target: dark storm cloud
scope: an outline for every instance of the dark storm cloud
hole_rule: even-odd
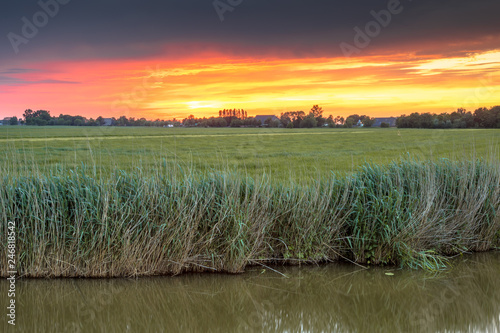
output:
[[[342,41],[353,45],[354,27],[364,28],[373,18],[370,12],[387,9],[388,1],[372,0],[341,1],[323,0],[244,0],[230,12],[225,12],[223,23],[210,0],[181,0],[159,1],[106,0],[96,1],[73,0],[60,6],[59,11],[40,28],[34,37],[26,38],[27,43],[18,44],[19,53],[15,53],[7,35],[13,33],[22,37],[23,16],[30,20],[42,9],[35,0],[9,1],[0,12],[0,60],[26,59],[131,58],[147,56],[180,56],[199,52],[198,46],[217,47],[217,51],[241,55],[268,55],[279,53],[290,56],[341,56],[339,45]],[[496,0],[446,0],[442,1],[420,0],[401,0],[402,12],[392,16],[391,23],[374,38],[364,52],[371,53],[395,52],[399,49],[425,53],[450,53],[497,47],[500,28],[497,17],[500,10],[500,2]],[[184,49],[175,49],[180,54],[169,54],[169,45],[176,45],[180,43],[187,45]],[[45,3],[53,0],[40,0]]]

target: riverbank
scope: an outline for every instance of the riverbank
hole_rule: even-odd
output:
[[[403,267],[436,270],[446,267],[448,257],[466,252],[487,251],[500,247],[500,168],[498,162],[441,160],[437,162],[402,161],[385,166],[365,165],[349,176],[330,175],[313,183],[276,182],[268,177],[255,179],[232,173],[185,173],[181,178],[167,169],[129,172],[114,170],[100,177],[92,167],[70,170],[54,168],[51,172],[35,172],[27,175],[5,173],[0,181],[1,253],[7,253],[8,221],[16,222],[17,275],[25,277],[116,277],[168,275],[191,271],[240,273],[249,265],[277,263],[314,263],[344,260],[363,265],[398,265]],[[2,276],[7,276],[7,255],[0,258]]]
[[[201,332],[296,332],[298,326],[310,332],[498,332],[500,328],[500,292],[498,277],[500,269],[500,251],[468,255],[452,260],[450,269],[437,273],[388,267],[364,269],[348,264],[311,265],[306,267],[273,267],[282,274],[261,267],[247,268],[244,274],[235,275],[217,274],[186,274],[174,277],[159,277],[135,279],[21,279],[17,283],[20,294],[19,315],[16,330],[22,332],[160,332]],[[0,278],[0,295],[8,294],[8,282]],[[10,326],[6,321],[0,321],[0,331],[9,332]]]

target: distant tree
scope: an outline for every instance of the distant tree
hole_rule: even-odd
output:
[[[361,121],[364,127],[372,127],[375,122],[375,118],[372,118],[368,116],[364,115],[362,116],[361,117]]]
[[[428,113],[424,113],[420,115],[418,120],[419,126],[417,127],[426,128],[431,128],[434,116],[432,114]],[[440,121],[443,122],[447,120],[447,116],[443,114],[441,117],[442,117]]]
[[[306,116],[305,112],[303,111],[292,111],[288,112],[282,113],[280,119],[284,127],[287,127],[289,122],[291,122],[292,123],[294,128],[299,128],[302,121]]]
[[[226,127],[228,126],[227,121],[223,118],[218,118],[217,121],[217,127]]]
[[[390,124],[386,122],[382,122],[380,126],[382,128],[389,128],[390,126]]]
[[[319,105],[314,105],[311,110],[311,112],[315,118],[317,118],[321,116],[322,116],[323,112],[323,111],[322,107],[317,106]]]
[[[312,113],[307,116],[301,121],[300,126],[302,128],[312,128],[317,127],[317,121],[313,114]]]
[[[98,126],[98,124],[96,120],[92,118],[91,117],[85,125],[90,126]]]
[[[61,126],[68,126],[73,125],[72,118],[71,116],[67,115],[60,114],[57,118],[53,120],[54,125]]]
[[[346,118],[344,123],[344,127],[351,128],[357,125],[361,119],[361,116],[354,114],[355,115],[351,115]]]
[[[231,127],[239,127],[243,126],[243,121],[241,119],[235,118],[237,119],[233,119],[230,124]]]
[[[30,109],[26,109],[24,113],[25,121],[26,121],[26,125],[32,125],[43,126],[48,125],[52,118],[49,111],[43,110],[38,110],[34,112]]]
[[[182,123],[184,126],[191,127],[196,126],[197,121],[194,116],[195,115],[189,115],[187,119],[186,117],[182,122]]]
[[[320,117],[315,118],[317,123],[316,127],[322,127],[327,124],[327,119],[322,116],[318,116]]]
[[[103,117],[101,116],[99,116],[96,120],[97,125],[99,126],[103,126],[105,125],[105,121]]]
[[[134,126],[145,126],[147,121],[145,118],[141,118],[137,120],[136,119]]]
[[[33,118],[33,112],[34,114],[33,110],[29,109],[26,109],[24,112],[23,116],[25,120],[27,120]]]
[[[128,125],[128,121],[127,117],[123,116],[122,116],[117,119],[116,124],[118,126],[126,126]]]
[[[357,124],[357,122],[355,122],[354,118],[352,118],[348,117],[347,119],[346,117],[345,123],[344,121],[343,127],[350,128],[351,128]]]
[[[34,113],[34,117],[37,117],[44,120],[49,121],[51,119],[50,112],[51,111],[42,110],[38,110]]]
[[[310,115],[315,118],[316,122],[315,128],[316,127],[322,127],[328,121],[324,118],[323,117],[323,109],[317,105],[314,105],[311,109],[309,115]],[[310,126],[311,121],[308,121],[308,126]]]
[[[330,115],[326,120],[326,125],[327,123],[328,127],[332,128],[336,126],[335,125],[334,119],[332,115]]]
[[[9,121],[9,125],[18,125],[18,118],[15,116],[13,116]]]
[[[292,121],[290,115],[287,113],[282,113],[280,117],[280,121],[283,127],[288,128],[288,124],[292,123]],[[292,126],[293,128],[293,123]]]
[[[278,119],[274,119],[270,122],[269,122],[268,126],[272,128],[278,128],[280,125],[280,121]]]
[[[253,127],[257,127],[261,126],[261,121],[256,119],[253,117],[248,117],[250,118],[246,118],[243,122],[244,126]]]
[[[342,117],[340,116],[336,116],[338,117],[335,117],[334,122],[337,126],[341,126],[344,125],[345,121],[346,120]]]
[[[492,113],[493,114],[495,119],[496,119],[495,123],[492,125],[496,128],[500,128],[500,106],[495,106],[490,109],[490,113]]]
[[[234,119],[239,119],[244,120],[247,118],[247,114],[245,110],[241,109],[239,109],[233,108],[235,109],[227,109],[219,110],[219,118],[224,118],[229,125]]]
[[[73,119],[73,125],[77,126],[81,126],[90,125],[85,117],[81,116],[74,116]]]
[[[477,127],[486,128],[494,128],[496,127],[497,119],[497,111],[498,107],[490,109],[489,111],[487,108],[480,108],[475,111],[474,114],[475,123],[479,126]]]
[[[46,126],[48,125],[48,121],[44,119],[36,117],[34,118],[33,119],[33,120],[31,124],[33,125],[40,126]]]

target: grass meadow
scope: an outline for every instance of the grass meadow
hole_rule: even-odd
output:
[[[6,127],[0,127],[0,146],[4,147],[1,152],[0,158],[8,159],[19,170],[36,164],[38,168],[56,165],[73,168],[86,164],[109,169],[120,169],[129,171],[138,167],[144,170],[152,170],[166,164],[173,170],[175,165],[197,171],[216,170],[234,171],[254,177],[264,174],[271,174],[273,179],[313,179],[330,172],[350,173],[365,162],[384,164],[409,156],[423,160],[446,158],[454,160],[494,155],[500,140],[500,130],[430,130],[362,128],[356,129],[244,129],[155,128],[81,127]]]
[[[108,277],[174,274],[189,271],[241,272],[248,265],[319,263],[343,260],[362,265],[388,265],[435,270],[445,268],[450,257],[469,252],[497,249],[500,244],[500,173],[498,149],[499,130],[318,129],[314,130],[256,129],[87,128],[0,128],[0,142],[4,142],[0,165],[0,236],[7,237],[7,221],[16,221],[18,270],[25,277]],[[6,276],[6,256],[0,259],[0,275]],[[0,251],[6,251],[7,240],[1,239]]]

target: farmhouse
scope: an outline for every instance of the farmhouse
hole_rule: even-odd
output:
[[[103,122],[103,126],[111,126],[112,124],[112,118],[103,118],[104,124]]]
[[[7,117],[2,120],[0,120],[0,125],[10,125],[10,120],[11,122],[12,117]],[[19,122],[18,123],[19,125]]]
[[[395,127],[397,118],[395,117],[388,117],[386,118],[375,118],[375,121],[372,127],[381,127],[382,122],[383,123],[385,123],[389,124],[390,127]]]
[[[258,115],[254,117],[256,118],[255,119],[261,122],[262,125],[264,125],[265,121],[269,118],[271,118],[271,120],[278,120],[280,119],[273,115]]]

